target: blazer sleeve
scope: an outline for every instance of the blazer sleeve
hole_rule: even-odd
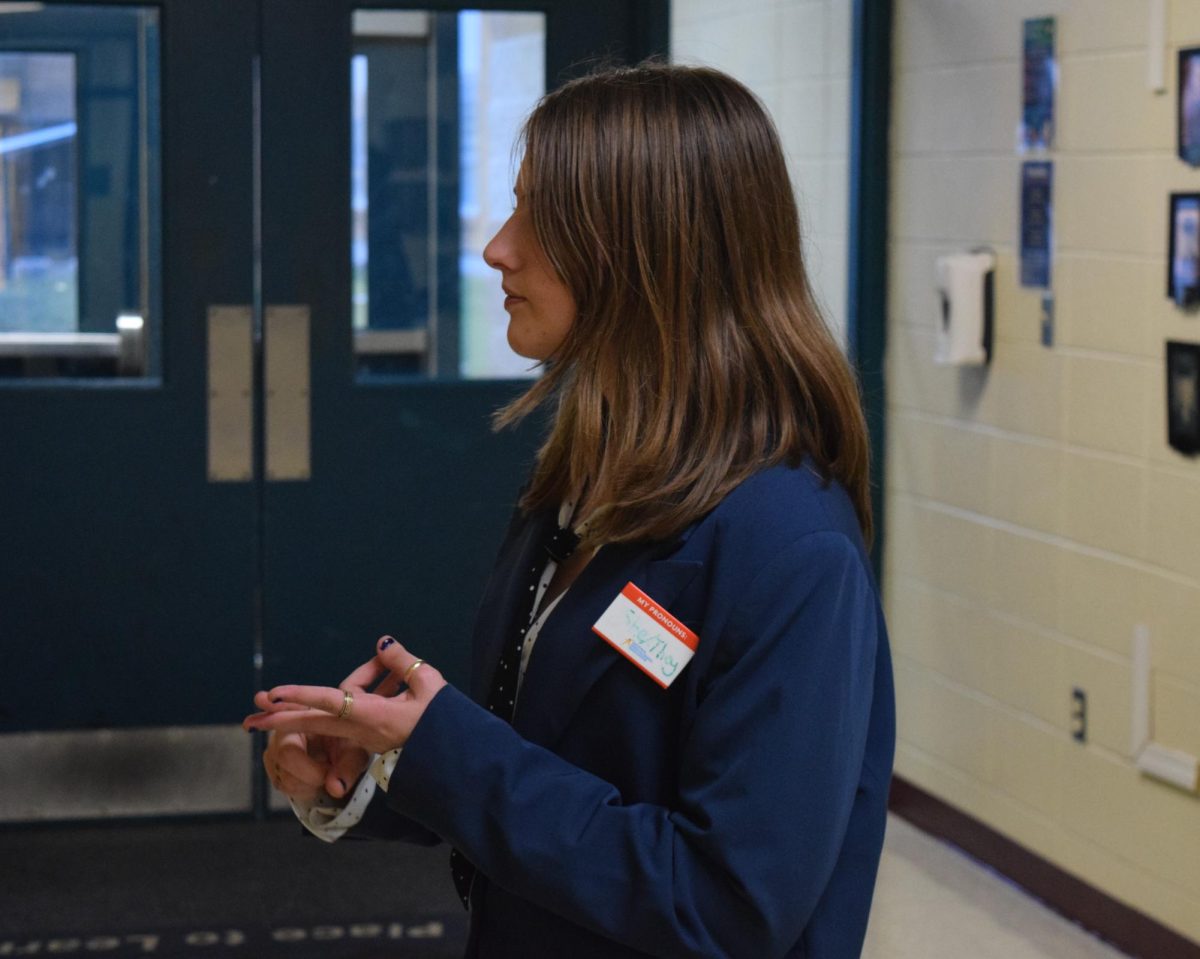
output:
[[[523,738],[451,686],[434,697],[401,755],[387,795],[391,806],[455,844],[495,883],[575,923],[636,949],[662,956],[765,958],[783,954],[800,938],[836,864],[861,774],[869,722],[879,619],[877,595],[858,548],[840,532],[807,533],[771,557],[744,588],[725,629],[700,641],[720,643],[681,747],[678,799],[671,807],[625,803],[612,785]]]
[[[360,821],[344,833],[344,839],[363,839],[396,840],[424,846],[435,846],[441,843],[441,838],[435,833],[410,818],[398,814],[390,806],[382,789],[377,789],[368,804]]]

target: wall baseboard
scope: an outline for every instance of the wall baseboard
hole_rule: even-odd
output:
[[[1200,946],[1146,915],[1111,897],[924,790],[898,777],[893,777],[888,805],[892,812],[923,831],[948,842],[1010,879],[1058,913],[1086,928],[1128,954],[1143,959],[1200,959]]]
[[[1014,882],[1056,912],[1096,934],[1122,951],[1143,959],[1200,959],[1200,945],[1063,870],[969,815],[903,779],[894,776],[887,808],[922,831],[945,840]]]

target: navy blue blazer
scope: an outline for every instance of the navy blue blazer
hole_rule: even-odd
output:
[[[469,956],[578,959],[644,956],[851,959],[861,951],[884,832],[894,745],[894,707],[891,665],[881,608],[851,503],[838,484],[824,485],[811,469],[776,467],[749,478],[701,520],[670,543],[603,546],[544,623],[522,685],[512,726],[491,715],[482,704],[507,631],[517,629],[520,595],[550,512],[514,519],[483,597],[476,628],[470,697],[450,686],[435,696],[399,758],[385,801],[390,809],[458,847],[480,870],[473,887]],[[695,657],[665,691],[590,628],[630,581],[700,636]]]

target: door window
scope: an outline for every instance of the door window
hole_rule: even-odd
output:
[[[0,377],[147,377],[157,371],[160,238],[158,12],[146,7],[43,6],[0,2]]]
[[[534,375],[531,363],[509,350],[498,275],[482,262],[483,247],[511,212],[516,156],[512,147],[522,121],[545,91],[545,13],[452,12],[355,11],[351,68],[351,202],[352,320],[359,376],[433,376],[447,378],[510,378]]]

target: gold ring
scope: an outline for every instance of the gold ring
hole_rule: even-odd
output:
[[[338,719],[342,719],[348,716],[353,706],[354,700],[353,693],[349,690],[342,690],[344,698],[341,708],[336,717]]]
[[[407,685],[408,684],[410,675],[420,666],[424,665],[424,660],[418,659],[404,671],[402,678],[403,682]]]

